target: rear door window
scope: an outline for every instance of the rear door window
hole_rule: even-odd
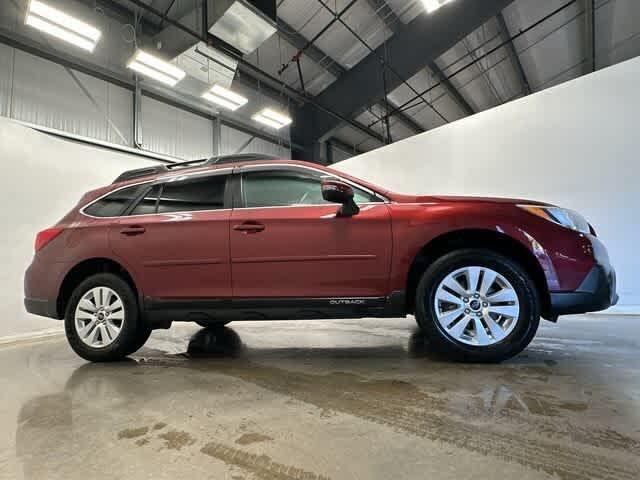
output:
[[[225,208],[225,194],[227,175],[217,175],[213,176],[199,177],[180,181],[170,182],[163,184],[159,199],[157,203],[157,213],[167,213],[197,211],[219,210]]]

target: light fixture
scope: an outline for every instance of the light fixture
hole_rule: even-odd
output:
[[[432,13],[440,8],[444,5],[454,0],[423,0],[427,13]]]
[[[182,70],[174,65],[158,58],[142,50],[137,50],[132,58],[127,65],[127,67],[141,74],[173,87],[181,80],[185,77],[186,73]]]
[[[269,108],[266,108],[261,111],[253,116],[252,119],[255,121],[276,129],[280,129],[292,123],[292,119],[284,114],[277,112]]]
[[[92,26],[43,3],[37,0],[31,0],[28,7],[26,19],[26,24],[92,53],[102,34],[100,31]]]
[[[203,98],[213,103],[230,110],[234,111],[246,104],[248,99],[220,85],[216,84],[209,90],[202,95]]]

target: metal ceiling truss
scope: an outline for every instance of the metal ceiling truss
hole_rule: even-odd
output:
[[[446,77],[450,80],[480,61],[488,57],[508,44],[521,37],[553,17],[565,10],[570,6],[576,3],[579,0],[570,0],[532,24],[525,28],[518,31],[518,33],[503,41],[499,44],[485,53],[478,56],[470,62],[451,73]],[[419,105],[419,97],[415,96],[393,110],[390,114],[394,114],[400,111],[406,111]],[[422,94],[426,94],[432,91],[441,84],[437,83],[421,92]]]
[[[334,77],[338,78],[347,72],[348,70],[341,66],[337,61],[299,33],[291,26],[282,20],[278,18],[278,31],[286,41],[299,50],[294,58],[299,58],[299,55],[303,53],[322,68],[330,72]],[[408,115],[401,113],[395,117],[407,127],[417,134],[425,132],[425,128]],[[383,104],[379,107],[385,108]],[[284,65],[281,72],[285,69]]]
[[[392,75],[387,79],[390,92],[405,82],[403,78],[410,78],[424,68],[427,62],[433,61],[474,30],[505,8],[512,0],[460,0],[448,4],[433,14],[424,13],[419,15],[385,43],[375,50],[375,54],[370,54],[316,97],[318,103],[334,106],[335,111],[343,116],[350,117],[358,114],[364,108],[373,104],[380,98],[378,85],[370,80],[379,75],[381,66],[380,58],[391,58],[393,62]],[[297,109],[296,117],[304,120],[305,125],[297,124],[292,130],[292,139],[299,144],[310,145],[327,134],[340,124],[335,118],[313,109],[306,105]],[[401,110],[403,106],[391,110],[392,115]],[[419,92],[413,99],[420,99],[424,92]],[[385,49],[389,54],[385,57]]]
[[[595,0],[584,0],[585,18],[585,45],[587,64],[587,71],[590,73],[595,72],[597,68],[596,59],[596,47],[595,32],[596,28],[595,23]]]
[[[372,129],[353,120],[349,117],[342,115],[309,95],[285,84],[285,83],[244,59],[241,53],[223,41],[207,32],[198,32],[167,16],[164,22],[197,40],[202,41],[217,48],[233,58],[238,62],[238,70],[245,78],[249,78],[251,82],[261,86],[258,90],[262,90],[264,84],[276,91],[280,91],[282,96],[285,96],[297,102],[309,105],[340,122],[347,123],[359,131],[383,144],[385,138]],[[141,0],[125,0],[128,2],[158,17],[163,17],[163,13]]]
[[[505,47],[507,50],[512,64],[516,72],[522,88],[523,95],[528,95],[532,93],[531,87],[522,64],[518,53],[513,42],[502,12],[500,12],[496,17],[502,41],[506,42]]]
[[[471,115],[476,112],[453,84],[449,81],[441,70],[432,59],[425,64],[433,74],[437,81],[441,83],[443,87],[451,97],[467,115]],[[395,13],[392,8],[388,5],[386,0],[366,0],[373,9],[377,15],[393,33],[397,35],[402,29],[402,23],[400,19]]]

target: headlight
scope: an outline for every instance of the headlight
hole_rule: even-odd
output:
[[[591,226],[585,218],[575,211],[553,206],[527,205],[519,205],[517,206],[535,215],[562,226],[573,230],[587,234],[593,233]]]

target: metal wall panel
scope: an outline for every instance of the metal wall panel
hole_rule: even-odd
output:
[[[208,119],[185,111],[147,97],[143,96],[141,112],[141,131],[143,148],[155,152],[187,160],[210,157],[214,154],[213,135],[213,122]]]
[[[9,116],[11,101],[12,90],[13,70],[13,61],[14,49],[4,45],[0,45],[0,116]]]
[[[224,125],[221,128],[221,145],[220,154],[251,153],[260,153],[277,156],[284,159],[291,159],[291,153],[289,149],[283,146],[261,139],[254,137],[246,133]]]
[[[16,119],[68,132],[74,134],[130,146],[132,137],[132,100],[130,92],[93,77],[69,69],[16,49],[15,53],[12,106],[10,116]]]

